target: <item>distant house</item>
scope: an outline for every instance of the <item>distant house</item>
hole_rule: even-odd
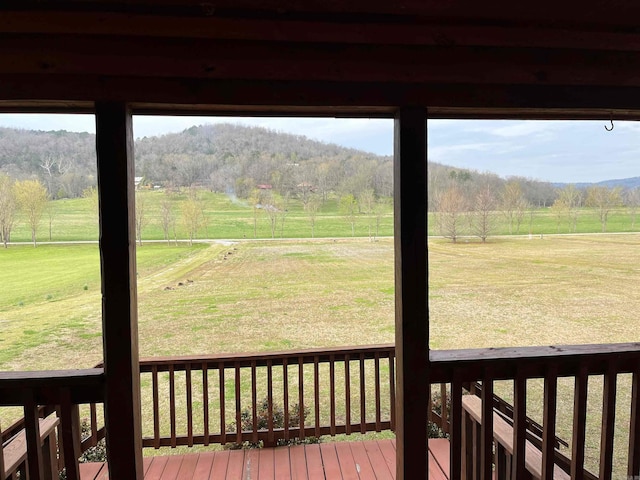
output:
[[[256,187],[261,190],[270,190],[273,188],[272,185],[268,184],[258,184]]]
[[[138,176],[134,177],[134,182],[135,188],[136,190],[140,188],[141,183],[143,182],[144,178],[143,176]]]

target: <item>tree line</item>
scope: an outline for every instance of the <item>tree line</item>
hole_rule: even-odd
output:
[[[499,186],[488,182],[483,185],[468,185],[470,178],[469,172],[457,173],[449,176],[450,181],[446,187],[438,189],[432,199],[436,225],[439,234],[455,243],[461,236],[476,236],[483,242],[497,231],[500,226],[506,224],[509,234],[520,234],[524,226],[527,233],[532,233],[533,219],[543,205],[536,205],[527,197],[525,185],[519,179],[512,179]],[[635,228],[636,217],[640,206],[640,187],[625,189],[595,184],[585,188],[579,188],[572,184],[554,189],[553,202],[548,206],[559,233],[561,225],[567,225],[568,231],[575,232],[583,207],[588,207],[595,211],[601,226],[601,231],[606,232],[610,214],[614,209],[624,206],[628,209],[631,219],[631,229]]]
[[[6,174],[0,173],[0,240],[6,249],[11,236],[12,230],[16,222],[17,214],[21,213],[30,229],[32,242],[36,247],[36,235],[43,216],[47,211],[50,215],[50,226],[53,212],[50,208],[49,195],[44,185],[38,180],[29,180],[15,181]]]

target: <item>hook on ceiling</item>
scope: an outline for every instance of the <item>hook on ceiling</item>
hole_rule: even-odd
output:
[[[612,117],[610,120],[611,127],[610,128],[606,125],[604,126],[605,130],[609,131],[609,132],[613,130],[614,129],[614,125]]]

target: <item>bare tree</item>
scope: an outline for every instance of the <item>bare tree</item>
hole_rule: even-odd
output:
[[[507,219],[509,227],[509,233],[512,234],[515,226],[516,233],[519,233],[520,226],[524,217],[524,215],[528,208],[528,203],[524,195],[519,181],[515,180],[511,180],[505,184],[505,185],[502,197],[502,204],[503,212]]]
[[[251,193],[249,197],[249,201],[253,208],[253,222],[254,238],[257,238],[257,225],[258,215],[261,208],[262,210],[262,194],[260,189],[254,188]]]
[[[593,186],[587,189],[587,198],[586,202],[587,206],[593,207],[596,211],[602,227],[602,232],[606,232],[608,217],[611,211],[622,204],[621,189],[620,187],[611,188],[603,186]]]
[[[33,246],[36,247],[36,234],[45,208],[49,200],[47,191],[44,185],[38,180],[17,181],[14,186],[15,196],[18,208],[25,216],[31,232]]]
[[[142,247],[142,232],[148,221],[146,209],[146,203],[145,199],[140,192],[136,191],[135,200],[135,218],[136,236],[138,240],[138,244]]]
[[[569,231],[574,232],[576,231],[579,212],[582,205],[582,192],[573,185],[568,185],[559,191],[558,196],[554,203],[554,205],[558,204],[557,209],[563,212],[568,219],[569,223]]]
[[[45,208],[45,212],[47,216],[48,222],[49,241],[51,242],[52,240],[52,228],[53,220],[56,216],[56,212],[55,205],[53,201],[49,199]]]
[[[182,213],[184,225],[187,231],[189,239],[189,244],[193,246],[193,239],[196,238],[198,231],[201,227],[202,223],[202,209],[195,188],[191,188],[188,197],[182,204]]]
[[[375,211],[376,206],[376,202],[375,193],[373,189],[364,189],[360,194],[358,198],[358,203],[363,212],[366,216],[368,221],[368,231],[369,239],[372,240],[372,229],[373,215]]]
[[[631,229],[633,230],[635,227],[636,218],[638,210],[640,206],[640,187],[636,187],[627,191],[625,197],[625,202],[629,210],[631,218]]]
[[[309,217],[310,222],[311,226],[311,235],[313,239],[315,235],[315,227],[317,214],[319,210],[322,200],[321,196],[317,194],[312,193],[309,197],[306,207],[306,211]]]
[[[14,222],[16,209],[16,204],[15,193],[13,189],[14,182],[10,177],[0,172],[0,239],[3,243],[5,248],[7,248]]]
[[[482,243],[485,243],[488,237],[495,229],[495,209],[497,204],[497,200],[490,187],[487,185],[476,194],[473,200],[472,209],[470,213],[470,226],[473,234],[481,239]]]
[[[280,220],[281,238],[283,238],[284,234],[285,219],[289,212],[290,196],[288,192],[283,195],[279,197],[276,207],[278,208],[277,215]]]
[[[345,216],[345,218],[350,225],[351,226],[352,236],[355,236],[355,226],[357,218],[358,208],[358,204],[356,199],[353,194],[348,194],[342,196],[340,200],[340,210]]]
[[[172,230],[174,235],[174,241],[176,241],[175,235],[176,223],[176,218],[175,214],[173,210],[173,204],[170,199],[165,197],[161,202],[160,206],[161,214],[160,219],[164,237],[168,245],[170,242],[170,237]]]
[[[437,223],[440,233],[443,237],[451,239],[455,244],[462,232],[464,217],[468,207],[467,201],[461,188],[454,184],[439,195],[436,202],[437,208]]]

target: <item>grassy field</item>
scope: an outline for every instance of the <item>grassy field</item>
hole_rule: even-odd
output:
[[[252,204],[222,194],[201,190],[199,196],[202,205],[203,221],[195,238],[208,239],[233,239],[272,238],[270,221],[264,210],[254,210]],[[51,204],[52,217],[44,214],[37,235],[38,241],[71,241],[98,240],[97,212],[88,198],[54,200]],[[158,189],[158,191],[139,191],[138,195],[143,199],[146,223],[143,229],[143,240],[163,240],[164,235],[161,225],[161,203],[169,197],[176,219],[176,233],[178,238],[188,238],[182,215],[182,206],[187,198],[186,192],[170,194]],[[352,237],[351,224],[340,210],[337,197],[330,197],[317,213],[314,237]],[[559,222],[551,210],[546,207],[527,212],[518,231],[514,228],[512,233],[537,235],[544,234],[571,233],[568,219],[564,218]],[[288,205],[283,228],[279,218],[275,238],[312,238],[310,217],[299,200],[291,199]],[[389,236],[393,234],[393,218],[390,198],[380,206],[381,216],[357,214],[355,224],[355,237],[368,237],[370,230],[380,236]],[[607,225],[607,232],[628,232],[640,231],[640,217],[636,225],[629,210],[621,207],[611,212]],[[598,233],[603,230],[595,210],[583,207],[579,214],[575,233]],[[16,242],[27,242],[31,240],[31,232],[26,222],[18,215],[17,223],[12,233],[12,240]],[[510,234],[505,216],[499,212],[494,212],[494,227],[490,235],[495,236]],[[433,213],[429,223],[429,234],[435,236],[440,235]],[[463,220],[462,235],[470,234]]]
[[[272,238],[270,220],[263,209],[255,211],[249,203],[220,194],[202,190],[198,193],[202,208],[203,220],[195,238],[232,239],[254,238],[254,219],[256,225],[255,238]],[[51,240],[57,241],[98,240],[98,222],[97,213],[88,198],[58,200],[51,202]],[[179,239],[188,237],[182,214],[182,207],[187,198],[186,192],[177,192],[169,196],[161,191],[139,191],[138,195],[143,199],[146,224],[143,230],[143,240],[163,240],[164,235],[161,225],[161,203],[169,197],[176,219],[176,234]],[[317,212],[314,237],[352,237],[351,225],[339,210],[337,198],[332,197]],[[312,234],[310,218],[299,200],[292,199],[288,204],[284,224],[278,218],[275,238],[311,238]],[[393,235],[392,205],[388,203],[382,206],[382,213],[377,233],[382,236]],[[369,236],[369,224],[374,232],[377,221],[375,216],[360,214],[356,222],[355,236]],[[20,216],[12,233],[12,242],[31,241],[31,232],[26,222]],[[44,214],[37,235],[38,241],[49,241],[49,217]]]
[[[140,350],[142,356],[259,351],[394,342],[393,240],[344,239],[245,241],[168,247],[164,244],[145,244],[138,250]],[[635,315],[640,309],[640,297],[634,294],[640,267],[640,236],[633,234],[498,238],[485,245],[474,241],[454,245],[439,238],[429,243],[431,347],[435,349],[640,341]],[[96,245],[43,245],[35,249],[25,245],[0,250],[0,266],[3,288],[0,294],[0,370],[89,367],[101,360],[99,270]],[[591,381],[588,453],[592,469],[597,460],[602,394],[601,378]],[[618,469],[626,452],[625,424],[628,420],[630,400],[629,378],[619,378],[616,455]],[[572,399],[572,383],[562,381],[560,387],[558,435],[570,439]],[[529,415],[541,419],[541,382],[530,381]],[[497,385],[497,389],[509,399],[509,385]]]

